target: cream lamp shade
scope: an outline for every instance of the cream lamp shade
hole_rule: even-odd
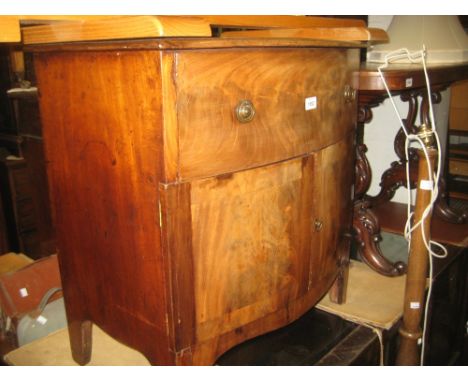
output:
[[[424,44],[427,50],[426,63],[457,63],[468,62],[468,36],[459,21],[457,16],[394,16],[387,32],[389,36],[389,43],[373,47],[368,50],[367,57],[367,61],[383,62],[387,54],[402,48],[406,48],[411,52],[421,50]],[[399,62],[404,62],[404,60],[399,60]]]

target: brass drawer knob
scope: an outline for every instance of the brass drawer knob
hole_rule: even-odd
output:
[[[240,123],[246,123],[251,121],[254,117],[256,112],[254,107],[251,101],[247,100],[241,100],[236,107],[235,111],[236,115],[237,118]]]
[[[322,230],[323,226],[323,222],[317,219],[316,219],[314,223],[314,228],[316,232],[318,232]]]
[[[356,89],[352,88],[350,85],[346,85],[344,89],[344,94],[345,102],[347,102],[347,103],[355,101],[356,97]]]

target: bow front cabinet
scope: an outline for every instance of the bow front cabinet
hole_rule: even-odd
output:
[[[348,259],[353,194],[356,109],[352,73],[359,68],[359,49],[343,44],[299,40],[171,38],[146,40],[53,44],[33,47],[52,206],[57,233],[58,250],[73,356],[82,365],[90,360],[92,322],[114,338],[143,353],[154,365],[213,364],[226,350],[250,338],[287,325],[310,309],[332,287],[343,290]]]

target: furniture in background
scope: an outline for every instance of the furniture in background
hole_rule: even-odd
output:
[[[40,258],[38,236],[38,229],[34,199],[34,191],[31,187],[27,163],[23,158],[7,159],[9,157],[0,159],[0,182],[2,189],[2,195],[5,217],[8,224],[10,243],[10,248],[14,248],[19,252],[27,254],[32,258]]]
[[[6,253],[0,256],[0,277],[5,274],[12,273],[32,263],[32,259],[22,254],[12,253]],[[6,328],[12,328],[11,321],[8,324],[8,319],[4,313],[0,296],[0,365],[3,365],[3,357],[12,350],[14,350],[17,346],[8,334]]]
[[[359,88],[358,97],[359,109],[358,120],[360,124],[358,136],[356,172],[356,179],[354,217],[353,223],[356,235],[357,247],[363,261],[382,274],[390,276],[398,276],[406,271],[405,265],[401,262],[392,263],[387,260],[380,249],[380,217],[373,212],[375,207],[390,201],[399,187],[406,186],[406,162],[404,149],[405,135],[401,128],[394,139],[394,148],[399,160],[392,163],[389,169],[382,174],[380,186],[382,190],[375,196],[367,195],[371,180],[371,166],[365,154],[367,149],[363,142],[363,137],[365,126],[372,118],[372,108],[378,106],[388,96],[377,69],[379,65],[366,63],[357,74],[359,78]],[[423,70],[419,65],[401,64],[393,64],[383,71],[388,85],[392,95],[399,95],[401,99],[409,105],[408,114],[404,120],[407,130],[413,134],[416,130],[416,119],[419,111],[420,122],[429,125],[427,90]],[[468,64],[459,64],[457,65],[428,65],[428,72],[431,84],[432,96],[432,101],[437,104],[441,99],[440,92],[455,82],[468,78]],[[454,224],[466,224],[466,213],[455,210],[448,205],[444,179],[441,178],[439,197],[435,206],[435,214]],[[409,155],[410,161],[410,180],[412,189],[417,178],[417,156],[414,149],[410,149]]]
[[[0,46],[0,130],[3,131],[10,125],[11,115],[11,111],[9,107],[8,98],[6,92],[10,87],[10,75],[8,56],[8,49],[4,47]],[[8,228],[6,221],[2,199],[0,192],[0,245],[1,253],[5,253],[9,251],[10,246]]]
[[[5,224],[5,234],[9,243],[8,250],[25,253],[30,257],[36,259],[55,253],[55,243],[54,232],[49,204],[47,178],[46,174],[40,118],[37,97],[37,89],[33,86],[35,81],[30,54],[23,58],[23,52],[16,47],[8,50],[2,49],[1,53],[2,61],[8,61],[9,65],[4,66],[1,76],[3,78],[1,92],[1,113],[5,122],[0,128],[0,182]]]
[[[8,239],[7,228],[5,221],[3,203],[0,197],[0,249],[1,253],[5,253],[8,251],[9,245]]]
[[[60,291],[60,276],[56,254],[35,261],[21,254],[8,254],[0,257],[0,261],[9,263],[13,262],[11,258],[16,258],[15,263],[20,263],[24,259],[31,263],[0,274],[0,342],[4,342],[1,347],[9,347],[16,348],[66,326],[65,311]]]
[[[351,229],[354,140],[357,107],[352,74],[358,70],[360,39],[370,37],[361,21],[295,17],[235,17],[219,18],[135,17],[68,25],[64,23],[24,29],[25,43],[32,45],[40,98],[51,197],[53,205],[72,352],[75,360],[82,365],[90,360],[92,322],[123,343],[141,351],[152,364],[210,364],[234,345],[292,322],[307,311],[334,285],[332,296],[337,302],[344,300]],[[295,27],[300,39],[285,35],[240,37],[211,37],[211,26],[249,26],[254,20],[258,27]],[[88,42],[88,40],[159,36],[164,38],[140,40]],[[140,35],[128,34],[133,24]],[[347,27],[358,34],[345,36]],[[333,36],[341,41],[327,41]]]
[[[24,159],[27,171],[27,185],[31,190],[35,216],[36,236],[36,246],[26,253],[33,258],[44,257],[56,253],[55,234],[51,214],[48,191],[48,187],[46,169],[46,161],[44,155],[44,145],[38,103],[38,97],[37,90],[31,89],[24,89],[9,93],[10,102],[14,111],[14,115],[17,129],[17,133],[21,140],[20,149],[21,149],[20,156]],[[13,187],[17,186],[13,183]]]

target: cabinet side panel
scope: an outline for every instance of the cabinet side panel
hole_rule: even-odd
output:
[[[141,351],[153,362],[170,363],[168,352],[163,258],[161,253],[158,186],[161,175],[161,129],[159,53],[150,51],[74,52],[38,53],[35,61],[40,93],[40,102],[51,195],[55,217],[61,273],[69,320],[91,320],[117,339]]]

